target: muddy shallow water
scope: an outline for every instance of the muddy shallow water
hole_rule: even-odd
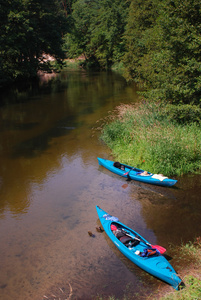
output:
[[[93,299],[97,295],[114,295],[120,299],[125,293],[133,294],[138,292],[149,293],[167,285],[147,274],[131,263],[118,251],[105,234],[96,232],[95,227],[99,223],[95,206],[98,205],[109,213],[118,217],[122,222],[136,230],[153,244],[158,244],[168,248],[170,244],[179,245],[200,235],[201,227],[200,175],[188,175],[178,179],[176,186],[172,188],[164,188],[125,180],[98,165],[97,157],[112,158],[110,151],[98,138],[99,132],[92,129],[100,125],[98,121],[103,118],[120,103],[129,103],[138,100],[135,87],[127,85],[122,77],[114,73],[88,73],[81,70],[61,73],[50,84],[48,80],[25,92],[20,90],[9,91],[2,96],[8,104],[0,108],[0,219],[0,262],[1,266],[0,279],[0,299],[9,300],[18,299],[22,300],[55,299]],[[171,263],[179,273],[179,265],[176,257],[172,257]],[[94,238],[88,235],[89,230],[93,232]],[[167,253],[171,256],[171,250]]]

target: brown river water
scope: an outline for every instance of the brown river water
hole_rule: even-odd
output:
[[[178,178],[178,182],[174,188],[157,187],[130,181],[111,173],[98,165],[97,157],[113,159],[110,151],[99,139],[99,131],[94,130],[117,104],[134,102],[138,100],[135,87],[127,85],[120,75],[113,73],[90,73],[83,71],[67,71],[58,75],[51,81],[44,76],[39,86],[31,86],[26,91],[17,89],[8,91],[1,96],[6,104],[0,108],[0,271],[0,300],[95,299],[97,295],[107,297],[112,294],[122,300],[124,295],[149,294],[167,285],[144,272],[129,261],[120,253],[107,237],[105,233],[97,233],[96,228],[99,223],[96,211],[96,204],[112,215],[119,217],[122,222],[136,230],[153,244],[158,244],[167,248],[167,252],[171,257],[170,245],[179,245],[188,241],[192,241],[201,234],[201,184],[201,175],[188,175]],[[171,263],[178,273],[180,266],[178,257],[172,257]],[[88,230],[93,233],[94,237],[88,236]]]

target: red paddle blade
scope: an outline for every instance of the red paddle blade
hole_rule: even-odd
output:
[[[161,246],[157,245],[151,245],[152,247],[156,249],[162,254],[166,252],[166,249]]]
[[[130,172],[127,172],[122,175],[126,175]]]

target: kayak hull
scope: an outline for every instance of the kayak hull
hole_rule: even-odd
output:
[[[144,170],[136,168],[131,168],[133,167],[124,164],[125,170],[122,170],[117,168],[113,166],[114,162],[115,161],[108,160],[101,158],[97,157],[99,164],[99,165],[103,166],[112,172],[126,178],[150,184],[168,187],[170,187],[176,184],[177,180],[171,179],[167,177],[162,176],[148,172],[148,175],[145,176],[141,175],[144,171]]]
[[[174,289],[178,290],[180,285],[182,281],[179,277],[174,269],[164,256],[160,254],[154,255],[147,257],[143,257],[135,253],[138,249],[142,254],[143,249],[147,248],[152,249],[151,245],[141,236],[136,232],[119,221],[118,218],[110,216],[108,213],[103,210],[98,206],[96,206],[97,213],[104,230],[108,236],[111,240],[122,253],[130,260],[139,267],[150,274],[171,285]],[[136,245],[129,248],[122,243],[113,233],[111,229],[111,225],[114,225],[125,230],[129,235],[136,236],[140,239],[140,242]],[[149,246],[146,245],[149,244]]]

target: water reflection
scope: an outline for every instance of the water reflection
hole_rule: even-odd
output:
[[[67,142],[64,151],[69,157],[79,149],[85,148],[84,138],[87,142],[90,134],[89,130],[93,123],[98,118],[97,113],[98,111],[101,117],[104,112],[103,108],[109,100],[109,108],[113,108],[113,104],[109,98],[120,92],[121,90],[125,92],[126,85],[122,78],[113,74],[101,73],[92,74],[83,72],[77,72],[63,73],[54,77],[54,80],[50,81],[43,80],[30,96],[30,89],[27,92],[14,89],[5,96],[6,99],[10,98],[12,104],[1,107],[1,123],[0,142],[2,187],[1,190],[3,196],[9,191],[10,195],[17,185],[21,192],[23,191],[26,196],[29,179],[38,178],[39,174],[45,176],[47,172],[51,169],[51,163],[55,164],[55,159],[50,161],[39,157],[45,153],[49,155],[48,151],[57,143],[57,138],[64,136]],[[22,204],[21,210],[24,211],[29,202],[28,197],[21,195],[15,190],[13,197],[9,197],[9,202],[12,207],[17,206],[14,210],[19,212],[19,202],[16,198],[18,194]],[[4,207],[8,202],[4,196],[0,207]],[[13,170],[17,170],[18,174],[17,176]],[[23,101],[27,95],[27,102]],[[113,102],[117,103],[116,98]]]
[[[97,293],[107,295],[116,294],[120,299],[131,282],[130,292],[136,293],[136,286],[151,289],[157,289],[159,282],[149,278],[114,251],[104,236],[94,231],[98,217],[94,206],[98,205],[110,213],[119,217],[124,223],[133,228],[153,243],[168,246],[169,241],[179,243],[181,239],[185,240],[198,234],[200,227],[200,213],[199,188],[200,176],[179,178],[177,189],[169,189],[130,182],[98,166],[97,157],[110,158],[110,150],[99,141],[97,132],[91,129],[97,125],[96,121],[103,118],[120,103],[129,103],[137,100],[135,86],[128,86],[121,76],[114,73],[89,73],[82,71],[78,72],[64,72],[51,80],[32,87],[27,91],[16,89],[6,94],[4,103],[9,103],[0,107],[0,210],[0,261],[1,265],[0,282],[0,298],[5,300],[22,299],[42,299],[43,294],[51,298],[51,293],[57,293],[60,287],[68,293],[71,285],[74,299],[89,299]],[[89,229],[95,234],[95,239],[90,238],[88,234]]]

